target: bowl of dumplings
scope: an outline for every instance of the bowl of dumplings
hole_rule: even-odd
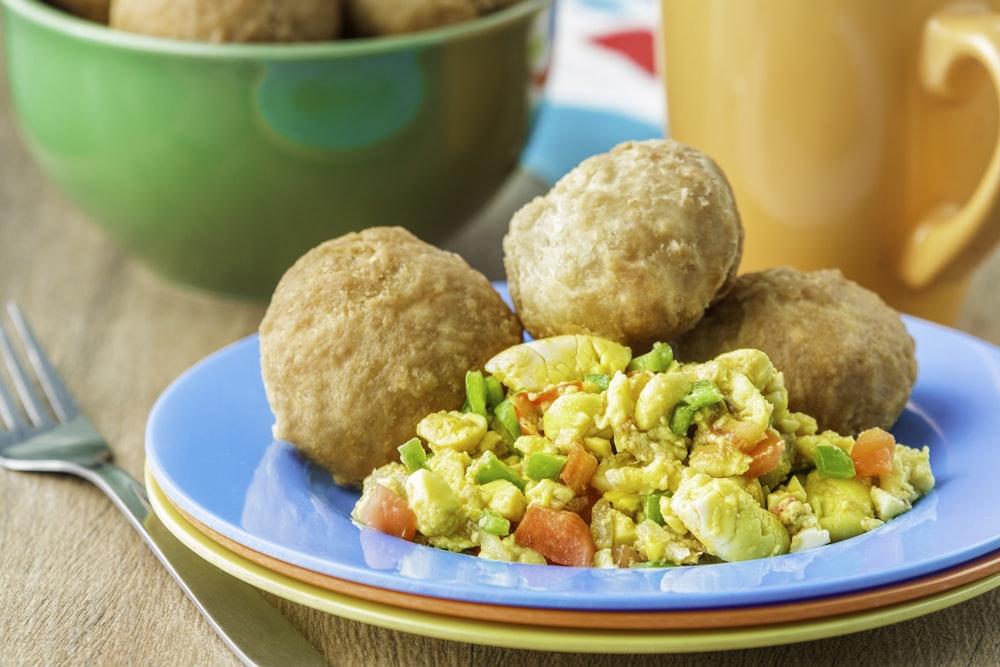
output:
[[[284,271],[302,252],[329,238],[374,226],[397,225],[434,244],[455,232],[490,200],[515,168],[532,128],[549,64],[552,0],[53,0],[0,0],[5,56],[11,102],[26,148],[48,180],[81,212],[145,267],[169,281],[204,291],[251,299],[267,299]]]

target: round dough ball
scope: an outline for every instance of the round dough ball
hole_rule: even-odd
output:
[[[462,407],[465,371],[480,368],[494,354],[523,340],[520,323],[486,278],[458,256],[430,245],[402,229],[379,227],[329,240],[307,252],[281,278],[259,327],[262,376],[266,393],[275,418],[273,436],[293,443],[311,459],[330,470],[338,484],[358,485],[373,468],[398,459],[397,447],[413,436],[417,422],[431,412]]]
[[[339,37],[342,22],[340,0],[113,0],[110,13],[110,26],[120,30],[166,38],[214,42],[297,42],[331,40]]]
[[[622,143],[609,152],[586,159],[557,182],[546,195],[534,199],[515,213],[503,241],[504,264],[515,309],[526,329],[535,337],[572,333],[600,335],[642,351],[658,341],[667,341],[693,326],[735,278],[742,252],[743,229],[730,186],[718,166],[702,152],[669,139]]]
[[[478,16],[478,10],[474,0],[409,0],[402,2],[395,0],[344,0],[348,25],[352,36],[363,37],[396,35],[414,32],[470,20]]]
[[[891,428],[904,409],[918,375],[914,341],[907,331],[899,314],[873,292],[845,278],[838,269],[805,272],[783,267],[741,275],[727,296],[708,311],[701,323],[674,342],[675,354],[685,361],[705,361],[725,351],[742,348],[756,348],[765,352],[784,377],[789,396],[789,408],[817,419],[819,429],[854,435],[869,427]]]
[[[70,13],[79,17],[103,24],[107,24],[109,20],[109,15],[111,0],[52,0],[51,4]]]

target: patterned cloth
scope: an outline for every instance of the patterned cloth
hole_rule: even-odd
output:
[[[553,182],[586,157],[606,151],[623,140],[663,137],[665,118],[665,102],[656,54],[655,30],[659,17],[658,0],[557,0],[555,7],[555,32],[551,56],[551,65],[536,128],[522,158],[523,167],[546,182]]]

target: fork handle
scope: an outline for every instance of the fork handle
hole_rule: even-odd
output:
[[[99,463],[84,467],[81,474],[104,491],[124,514],[220,637],[245,665],[257,667],[267,665],[327,665],[326,660],[292,624],[252,586],[226,573],[200,557],[178,540],[162,523],[152,510],[146,490],[136,479],[114,464]]]

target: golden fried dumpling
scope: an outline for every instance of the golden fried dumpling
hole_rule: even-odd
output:
[[[342,25],[341,0],[114,0],[111,7],[110,26],[125,31],[167,38],[213,42],[295,42],[332,40],[340,35]]]
[[[344,0],[348,25],[353,36],[366,37],[396,35],[415,32],[470,20],[476,18],[479,14],[475,0],[409,0],[402,2],[395,0]]]
[[[100,23],[107,24],[109,20],[109,15],[111,0],[51,0],[51,4],[64,10],[76,16]]]
[[[515,213],[503,242],[504,264],[515,309],[527,331],[537,338],[576,332],[603,336],[642,351],[657,341],[666,341],[695,325],[707,307],[724,293],[736,275],[742,251],[743,229],[731,189],[719,167],[704,153],[670,139],[622,143],[607,153],[587,158],[557,182],[546,195],[538,197]]]
[[[313,460],[330,470],[338,484],[356,485],[376,467],[398,458],[397,447],[413,436],[417,422],[429,413],[462,406],[466,370],[481,368],[494,354],[521,341],[522,330],[516,317],[487,279],[458,256],[423,242],[402,228],[376,227],[327,241],[304,254],[281,278],[259,327],[262,377],[274,418],[273,436],[291,442]]]
[[[786,266],[741,275],[725,298],[708,310],[701,323],[673,342],[677,357],[685,361],[705,361],[731,349],[758,348],[767,354],[776,368],[783,372],[791,409],[814,417],[821,429],[851,435],[873,426],[889,429],[902,413],[917,378],[915,344],[900,316],[875,293],[845,278],[839,270],[801,271]]]

